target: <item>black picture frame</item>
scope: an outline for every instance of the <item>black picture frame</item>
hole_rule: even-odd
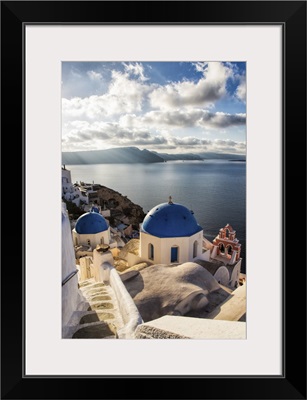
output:
[[[306,249],[306,144],[306,1],[300,1],[134,1],[1,1],[1,132],[2,156],[8,158],[2,169],[2,227],[18,227],[19,236],[22,228],[23,239],[18,263],[16,256],[16,247],[2,240],[1,299],[1,399],[93,399],[97,398],[126,399],[306,399]],[[283,107],[284,111],[283,130],[283,310],[283,372],[281,376],[149,376],[99,377],[49,376],[33,377],[24,375],[24,329],[25,317],[24,313],[25,229],[25,194],[24,150],[25,142],[24,119],[24,83],[23,79],[24,49],[23,35],[24,25],[29,24],[223,24],[281,24],[283,28],[283,54],[284,58],[283,73]],[[14,179],[16,207],[8,213],[8,196],[6,180]],[[12,174],[11,167],[18,165],[19,182]],[[22,215],[18,204],[22,204]],[[14,152],[8,151],[13,145]],[[16,151],[17,143],[21,147]],[[138,379],[143,380],[139,386]]]

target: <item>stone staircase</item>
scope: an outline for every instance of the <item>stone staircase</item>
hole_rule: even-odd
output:
[[[110,286],[102,282],[95,282],[94,278],[91,278],[79,283],[79,290],[81,291],[84,301],[79,310],[74,312],[68,326],[65,337],[83,339],[113,339],[117,338],[117,331],[122,328],[124,324],[120,312],[115,294]]]

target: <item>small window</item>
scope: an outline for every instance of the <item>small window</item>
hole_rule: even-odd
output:
[[[193,258],[197,257],[198,243],[198,241],[194,241],[193,248]]]
[[[148,246],[148,257],[150,260],[154,260],[154,248],[153,244],[150,243]]]
[[[87,242],[90,247],[91,243],[89,239],[88,238]]]
[[[171,263],[178,262],[178,246],[174,246],[172,247],[171,248]]]

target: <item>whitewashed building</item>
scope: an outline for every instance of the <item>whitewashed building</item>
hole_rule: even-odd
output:
[[[241,267],[240,246],[238,239],[235,238],[235,232],[228,223],[225,228],[221,229],[219,234],[212,244],[204,236],[203,229],[197,222],[192,211],[180,204],[174,203],[170,197],[169,202],[160,204],[152,208],[145,217],[140,229],[140,237],[139,258],[132,257],[132,261],[144,261],[154,264],[180,264],[193,261],[199,263],[211,273],[219,283],[229,287],[234,288],[238,286]],[[224,248],[228,250],[221,253]]]
[[[72,232],[73,238],[73,242],[75,246],[87,246],[92,248],[93,250],[97,245],[104,244],[110,245],[111,243],[110,228],[108,223],[104,217],[99,213],[97,208],[93,207],[90,212],[85,213],[79,217]]]
[[[75,203],[79,207],[81,202],[86,203],[88,203],[88,197],[87,197],[85,192],[81,190],[79,186],[75,184],[72,183],[71,178],[71,171],[66,169],[65,164],[62,168],[62,197],[67,201],[69,201]]]
[[[203,236],[203,229],[197,222],[191,210],[181,204],[173,203],[170,196],[169,202],[160,204],[151,209],[144,219],[140,231],[140,257],[155,264],[184,263],[192,260],[196,258],[201,258],[203,254],[202,246]]]
[[[64,330],[73,313],[78,310],[82,300],[82,296],[78,289],[78,271],[76,266],[74,249],[71,235],[69,217],[64,203],[62,203],[62,328]]]

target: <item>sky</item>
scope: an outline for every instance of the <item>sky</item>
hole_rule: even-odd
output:
[[[131,146],[163,153],[196,153],[211,152],[237,154],[245,154],[246,148],[246,64],[241,62],[200,62],[62,62],[62,151],[104,150],[110,148]]]

